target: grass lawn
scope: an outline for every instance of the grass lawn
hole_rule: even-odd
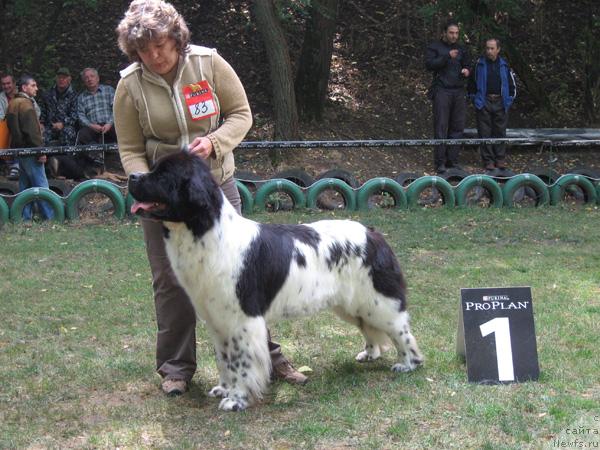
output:
[[[501,449],[550,448],[579,441],[598,449],[600,438],[600,210],[546,207],[538,209],[441,209],[363,213],[284,213],[256,215],[258,220],[296,223],[334,217],[351,217],[384,231],[403,265],[409,285],[409,306],[414,334],[426,358],[425,366],[409,374],[394,374],[389,370],[395,358],[391,352],[372,364],[360,365],[353,358],[363,345],[359,332],[330,313],[274,325],[271,332],[295,365],[313,368],[308,385],[300,387],[276,382],[262,403],[240,414],[217,411],[218,402],[205,394],[218,380],[213,354],[203,327],[198,325],[198,369],[190,392],[179,398],[166,398],[159,392],[159,378],[154,372],[155,321],[149,272],[139,225],[134,221],[91,226],[65,225],[4,226],[0,232],[0,448],[320,448],[325,449],[370,448],[376,449],[463,448]],[[456,357],[455,347],[460,287],[532,286],[541,376],[537,382],[496,386],[468,384],[464,364]]]

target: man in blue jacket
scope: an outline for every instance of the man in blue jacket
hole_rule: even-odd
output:
[[[476,110],[477,129],[479,138],[505,138],[508,119],[508,111],[513,102],[516,95],[516,87],[513,73],[504,59],[499,56],[500,50],[500,41],[496,38],[491,38],[486,41],[485,50],[485,56],[479,57],[469,80],[468,90]],[[480,149],[481,157],[486,171],[506,168],[506,144],[481,144]]]

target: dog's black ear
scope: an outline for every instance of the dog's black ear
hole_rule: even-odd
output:
[[[204,209],[211,204],[211,197],[208,192],[207,188],[211,188],[206,185],[200,177],[194,176],[189,180],[187,188],[188,192],[188,198],[190,203],[192,207]]]

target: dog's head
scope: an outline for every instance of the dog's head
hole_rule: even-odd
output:
[[[169,222],[183,222],[189,225],[195,224],[199,221],[204,222],[204,226],[208,225],[207,220],[212,225],[219,215],[222,204],[222,195],[217,183],[213,180],[209,168],[202,159],[187,152],[184,151],[161,158],[149,173],[133,173],[129,176],[128,185],[129,191],[135,200],[130,211],[142,217]]]

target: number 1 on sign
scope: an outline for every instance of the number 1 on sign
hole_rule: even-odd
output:
[[[514,371],[509,324],[509,319],[506,317],[498,317],[479,326],[483,337],[493,333],[495,334],[495,342],[499,381],[514,381]]]

